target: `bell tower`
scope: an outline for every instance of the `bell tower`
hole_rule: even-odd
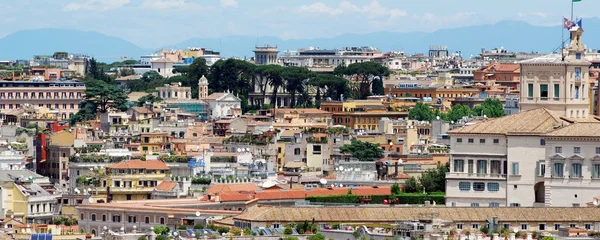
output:
[[[200,99],[204,99],[208,97],[208,82],[207,78],[203,75],[202,76],[198,82],[198,98]]]
[[[582,37],[583,29],[579,26],[575,26],[570,29],[570,37],[571,41],[569,47],[566,49],[568,53],[568,58],[566,58],[570,61],[583,61],[584,55],[586,50],[584,44],[583,46]]]

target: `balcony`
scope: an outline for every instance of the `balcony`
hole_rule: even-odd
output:
[[[499,180],[506,180],[507,176],[506,174],[502,174],[492,173],[493,174],[485,173],[487,174],[479,173],[473,173],[453,172],[449,172],[447,173],[446,174],[446,178],[449,179],[478,179]]]

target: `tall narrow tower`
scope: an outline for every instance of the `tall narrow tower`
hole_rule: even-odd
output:
[[[198,98],[200,99],[204,99],[208,97],[208,82],[207,78],[203,75],[202,76],[198,82]]]

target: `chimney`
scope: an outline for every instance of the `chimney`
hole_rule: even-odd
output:
[[[399,175],[398,170],[399,165],[397,160],[394,165],[395,171],[395,176],[397,177],[399,176],[398,173]]]

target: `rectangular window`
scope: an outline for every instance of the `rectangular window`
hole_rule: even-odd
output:
[[[576,53],[576,59],[579,60],[580,60],[582,55],[580,54],[582,53]]]
[[[555,147],[555,153],[562,153],[562,147]]]
[[[553,92],[554,100],[559,100],[560,94],[560,85],[558,84],[554,84],[554,89],[553,89],[554,91]]]
[[[471,186],[470,182],[459,182],[459,190],[462,191],[470,191],[470,186],[471,188],[470,184]]]
[[[487,173],[487,161],[485,160],[478,160],[477,163],[477,171],[478,175],[486,175]]]
[[[520,207],[521,206],[520,203],[512,203],[511,202],[510,207]]]
[[[485,183],[481,182],[474,182],[473,185],[473,190],[476,191],[484,191],[485,189]]]
[[[576,228],[577,226],[578,225],[574,223],[570,223],[569,226],[571,228]]]
[[[499,139],[493,139],[493,143],[495,144],[499,144]]]
[[[571,167],[570,177],[573,178],[581,178],[582,176],[582,164],[578,163],[573,163]]]
[[[581,151],[580,147],[574,147],[574,153],[578,154],[582,152]]]
[[[595,150],[596,154],[600,154],[600,147],[596,147]]]
[[[540,98],[543,99],[547,99],[548,97],[548,85],[546,84],[540,84]]]
[[[575,70],[575,80],[577,81],[581,80],[581,69],[580,67],[576,67]],[[580,58],[580,55],[579,56]]]
[[[460,159],[455,159],[454,162],[454,172],[464,172],[464,160]]]
[[[468,139],[468,143],[474,143],[474,139],[470,138]]]
[[[492,192],[496,192],[499,191],[499,183],[488,183],[488,191]]]
[[[489,207],[498,207],[501,205],[497,202],[490,202],[489,205]]]
[[[512,165],[511,171],[511,175],[516,176],[520,175],[519,172],[519,164],[518,162],[514,162],[510,165]]]
[[[457,138],[456,141],[458,143],[462,143],[462,138]]]
[[[556,177],[563,177],[563,163],[554,163],[553,168],[553,176]]]
[[[459,229],[463,229],[464,227],[464,225],[462,224],[456,224],[456,228]]]
[[[479,142],[483,144],[485,143],[485,139],[480,139]]]
[[[503,224],[503,228],[506,229],[511,229],[511,224]]]
[[[586,223],[585,222],[584,227],[586,230],[591,230],[591,227],[592,225],[588,223]]]
[[[542,162],[544,161],[539,161],[537,162],[536,163],[536,172],[537,176],[543,177],[545,174],[545,163]]]
[[[528,95],[526,95],[530,98],[533,98],[533,91],[534,93],[533,85],[534,84],[530,83],[528,85]]]
[[[595,178],[600,178],[600,164],[593,164],[593,170],[592,177]]]
[[[529,228],[528,224],[521,224],[521,230],[528,230],[528,226]]]
[[[536,230],[541,231],[545,231],[546,229],[546,224],[542,223],[540,224],[538,224],[538,229]]]
[[[554,224],[554,231],[557,231],[561,228],[561,224]]]
[[[546,144],[545,139],[540,139],[540,145],[543,146]]]
[[[479,229],[480,225],[479,227],[479,224],[472,224],[472,229]],[[478,203],[472,203],[472,204],[473,207],[477,207],[480,205]],[[477,205],[475,206],[473,206],[475,204]]]

